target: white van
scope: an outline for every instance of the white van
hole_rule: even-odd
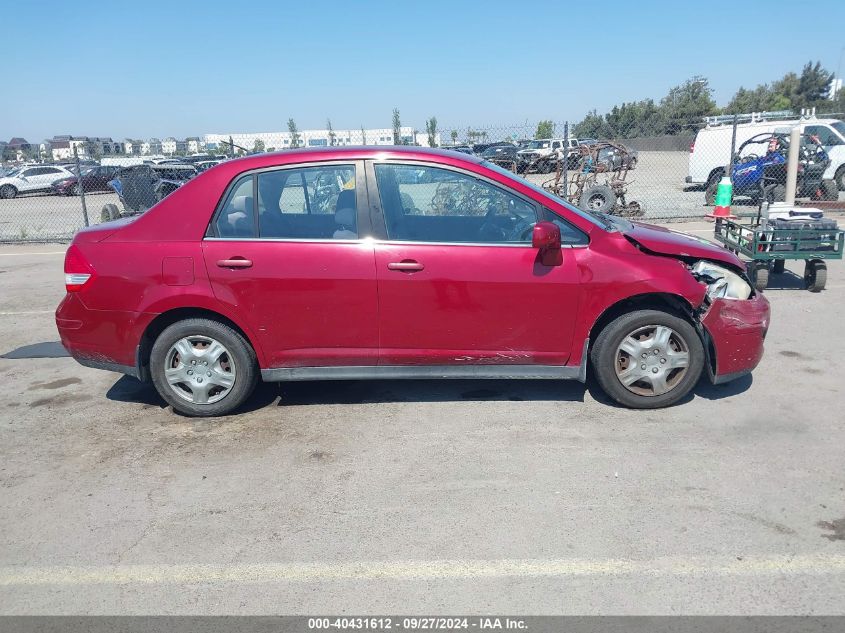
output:
[[[824,179],[835,179],[839,190],[845,190],[845,122],[835,119],[820,119],[813,116],[790,120],[783,116],[767,119],[767,115],[784,113],[758,113],[750,115],[740,115],[740,121],[744,118],[746,122],[738,123],[737,128],[736,147],[757,134],[788,130],[797,125],[801,128],[802,134],[818,136],[831,161],[830,165],[823,175]],[[709,118],[707,126],[699,131],[690,149],[688,174],[685,183],[705,186],[721,178],[730,159],[730,153],[732,133],[732,115]]]

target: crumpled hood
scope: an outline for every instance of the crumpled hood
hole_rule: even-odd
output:
[[[722,262],[744,270],[744,265],[738,257],[728,250],[705,239],[659,226],[635,222],[631,222],[631,228],[622,231],[628,238],[632,239],[648,250],[664,255],[690,257]]]

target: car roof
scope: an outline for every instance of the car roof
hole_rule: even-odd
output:
[[[237,163],[240,170],[251,169],[249,163],[256,163],[256,167],[266,165],[268,157],[285,158],[280,163],[314,162],[342,159],[403,158],[421,160],[429,160],[435,157],[454,159],[459,156],[462,161],[474,163],[482,163],[482,159],[462,153],[448,150],[411,146],[368,146],[352,146],[282,150],[270,153],[261,153],[227,161],[227,164]]]

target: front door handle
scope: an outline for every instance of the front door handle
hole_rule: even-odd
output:
[[[217,262],[217,266],[223,268],[247,268],[252,267],[253,263],[252,261],[241,257],[235,257],[235,258],[219,260]]]
[[[398,262],[388,263],[387,268],[390,270],[394,270],[406,272],[412,272],[421,271],[424,269],[424,265],[414,260],[405,260]]]

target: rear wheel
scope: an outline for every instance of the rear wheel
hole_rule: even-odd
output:
[[[756,290],[763,291],[768,287],[770,269],[767,261],[755,261],[753,260],[748,263],[747,269],[750,279]]]
[[[10,199],[15,198],[18,193],[16,188],[12,185],[6,185],[0,186],[0,198],[5,199]]]
[[[820,186],[821,196],[821,200],[828,201],[837,201],[839,196],[839,190],[836,181],[832,179],[823,179]]]
[[[835,181],[839,190],[845,190],[845,165],[840,166],[835,175]]]
[[[772,272],[775,274],[783,274],[785,271],[785,260],[781,259],[774,261]]]
[[[705,206],[714,206],[719,182],[718,180],[714,180],[709,182],[706,186],[705,193]]]
[[[153,382],[159,394],[177,411],[190,416],[215,416],[230,413],[244,402],[252,392],[258,380],[257,362],[254,351],[242,335],[227,325],[213,320],[196,318],[180,321],[166,328],[154,342],[150,358],[150,369]]]
[[[639,310],[622,315],[606,326],[598,336],[591,352],[591,360],[598,382],[607,395],[622,405],[633,408],[658,408],[672,405],[687,395],[699,380],[704,364],[704,351],[699,337],[693,326],[681,317],[659,310]]]
[[[104,222],[119,218],[120,216],[120,212],[117,206],[113,203],[109,203],[104,205],[101,211],[101,222]]]
[[[826,274],[827,270],[825,261],[819,260],[809,260],[805,263],[804,280],[806,289],[812,292],[821,292],[824,288],[826,284]]]

